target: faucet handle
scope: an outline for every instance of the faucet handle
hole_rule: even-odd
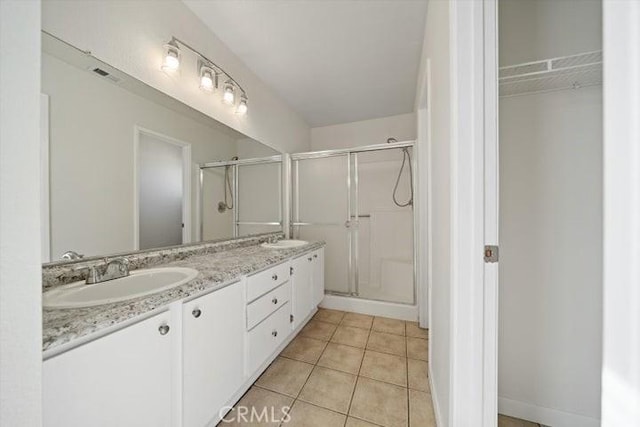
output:
[[[95,265],[92,265],[87,268],[88,273],[87,276],[86,280],[86,284],[94,284],[98,282],[100,277],[100,273]]]
[[[107,268],[108,268],[112,265],[117,265],[118,267],[119,272],[124,275],[128,275],[129,273],[129,265],[130,263],[128,259],[123,257],[119,257],[111,260],[107,262]]]

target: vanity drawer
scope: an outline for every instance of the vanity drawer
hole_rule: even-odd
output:
[[[287,337],[290,330],[290,311],[291,304],[287,302],[258,325],[248,332],[248,344],[247,373],[252,376],[264,362],[274,353],[277,348]]]
[[[289,263],[284,263],[254,275],[247,278],[247,300],[250,302],[272,290],[289,279],[290,275],[290,267]]]
[[[287,282],[259,298],[247,306],[247,330],[251,329],[272,313],[289,301],[291,297],[291,282],[287,280]]]

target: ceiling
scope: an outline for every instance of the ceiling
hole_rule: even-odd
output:
[[[252,0],[234,1],[182,0],[248,67],[272,88],[313,127],[329,125],[401,114],[413,111],[426,14],[426,0]]]

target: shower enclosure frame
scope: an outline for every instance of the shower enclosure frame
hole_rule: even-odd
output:
[[[273,156],[234,160],[218,161],[199,164],[199,191],[198,195],[199,205],[199,230],[200,240],[203,240],[204,230],[204,205],[203,201],[204,193],[204,170],[214,168],[229,167],[233,167],[233,181],[232,194],[235,205],[233,211],[233,237],[236,238],[240,236],[239,230],[242,225],[258,225],[273,226],[277,225],[281,227],[281,231],[284,231],[284,225],[283,202],[284,198],[281,184],[286,178],[285,174],[284,155],[275,155]],[[239,166],[260,165],[262,164],[280,164],[280,188],[278,204],[279,208],[279,222],[244,221],[240,221],[239,188]]]
[[[343,226],[350,230],[347,233],[347,242],[349,254],[347,269],[348,273],[348,292],[330,291],[325,291],[325,294],[366,299],[359,296],[359,280],[360,276],[359,267],[359,219],[368,215],[360,215],[358,204],[359,196],[358,167],[358,154],[360,153],[409,148],[413,149],[412,168],[411,178],[416,188],[418,167],[415,154],[416,148],[416,140],[405,141],[348,148],[290,154],[288,169],[289,173],[288,186],[293,191],[289,191],[289,236],[294,237],[294,227],[315,226]],[[345,156],[347,163],[346,177],[347,197],[347,218],[344,224],[336,223],[321,223],[301,222],[299,216],[300,211],[299,200],[299,170],[297,161],[334,157]],[[418,230],[416,207],[419,199],[418,192],[414,190],[412,208],[412,225],[414,237],[412,250],[413,256],[413,284],[412,288],[413,298],[411,304],[403,303],[396,303],[404,305],[417,305],[417,283],[418,273],[417,268],[418,240],[414,233]],[[391,302],[384,300],[376,300],[374,301]],[[355,221],[355,228],[351,228]]]

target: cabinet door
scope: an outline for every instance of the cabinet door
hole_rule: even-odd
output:
[[[313,299],[313,306],[316,307],[320,304],[325,295],[324,282],[324,249],[320,249],[313,253],[313,271],[312,275]]]
[[[172,417],[171,357],[172,353],[172,336],[176,335],[170,324],[170,314],[165,312],[47,360],[43,364],[43,425],[47,427],[100,427],[127,426],[136,427],[146,426],[153,427],[171,426]]]
[[[312,282],[311,278],[312,272],[312,261],[313,259],[311,254],[307,254],[294,260],[292,264],[293,269],[292,278],[293,287],[292,291],[293,297],[293,314],[294,318],[293,327],[297,328],[312,310]]]
[[[203,426],[218,416],[220,410],[238,390],[245,380],[244,373],[244,307],[243,284],[239,282],[219,290],[183,304],[183,407],[184,427]]]

